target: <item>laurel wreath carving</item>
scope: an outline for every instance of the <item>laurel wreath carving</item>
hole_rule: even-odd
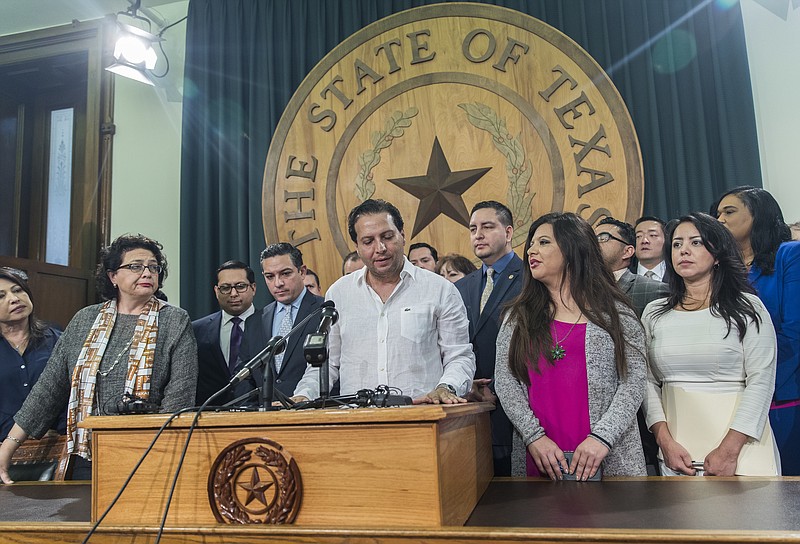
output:
[[[526,156],[526,152],[520,141],[520,136],[515,137],[510,134],[507,128],[505,119],[499,117],[497,113],[487,105],[477,102],[459,104],[458,107],[465,111],[469,122],[474,126],[489,133],[492,137],[494,145],[506,158],[506,168],[509,182],[507,195],[509,207],[514,217],[514,232],[512,240],[512,248],[523,244],[527,236],[527,232],[532,220],[532,213],[531,204],[536,193],[531,191],[530,183],[532,175],[531,162]]]
[[[232,487],[229,482],[233,476],[240,467],[250,460],[251,454],[243,444],[230,450],[224,457],[220,463],[213,481],[214,494],[219,498],[218,505],[220,515],[234,523],[242,524],[253,523],[246,511],[239,507],[238,503],[233,497]]]
[[[418,114],[418,109],[412,106],[403,112],[397,110],[385,121],[384,131],[374,131],[371,135],[372,148],[359,155],[359,172],[355,184],[355,194],[361,203],[372,197],[376,188],[373,178],[373,169],[380,163],[382,150],[388,148],[394,140],[403,136],[406,129],[412,125],[411,119]]]
[[[297,495],[298,483],[293,474],[289,470],[289,465],[283,455],[279,452],[275,450],[266,448],[262,446],[258,446],[255,453],[266,465],[271,467],[276,474],[279,485],[278,495],[275,507],[271,509],[267,512],[267,516],[264,522],[270,524],[282,524],[287,523],[294,514],[292,507],[295,503],[295,499]]]
[[[274,471],[277,477],[278,485],[278,495],[273,508],[268,508],[266,518],[262,520],[251,518],[246,510],[242,509],[233,496],[233,487],[231,480],[236,472],[252,458],[252,452],[248,451],[244,445],[239,445],[228,452],[220,462],[213,480],[213,488],[216,498],[220,515],[232,523],[239,524],[283,524],[292,522],[297,513],[293,506],[299,491],[299,482],[286,459],[279,451],[262,446],[258,446],[255,451],[255,455]]]

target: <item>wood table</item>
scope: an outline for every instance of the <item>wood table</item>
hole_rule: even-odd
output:
[[[413,543],[516,543],[525,542],[548,543],[732,543],[755,542],[800,543],[800,478],[740,478],[724,479],[702,478],[614,478],[598,483],[554,483],[543,481],[498,478],[492,481],[465,527],[376,527],[270,526],[202,524],[167,527],[161,541],[165,544],[250,544],[283,542],[340,544]],[[16,513],[21,519],[0,516],[0,539],[3,543],[60,544],[80,542],[90,528],[88,502],[91,487],[87,484],[37,484],[0,487],[0,513]],[[130,527],[119,523],[104,523],[90,541],[95,544],[148,544],[154,542],[157,526]],[[17,507],[23,503],[30,510],[40,512],[34,519]],[[65,509],[65,499],[72,497],[72,504]]]

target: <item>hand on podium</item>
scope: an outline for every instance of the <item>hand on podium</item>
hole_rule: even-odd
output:
[[[497,401],[497,397],[492,390],[488,387],[492,380],[491,378],[480,378],[473,380],[471,388],[466,397],[468,401],[475,402],[490,402],[496,405]]]
[[[439,385],[432,391],[422,397],[419,397],[413,400],[413,404],[424,404],[428,403],[433,404],[451,404],[466,403],[467,399],[458,396],[447,388],[445,386]]]

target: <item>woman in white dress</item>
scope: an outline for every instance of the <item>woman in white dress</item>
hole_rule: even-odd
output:
[[[648,339],[648,387],[644,405],[647,424],[659,445],[663,475],[780,475],[780,461],[768,421],[769,408],[774,389],[777,351],[776,336],[769,314],[748,283],[746,269],[734,239],[727,229],[708,214],[695,213],[683,217],[668,228],[665,258],[670,284],[670,296],[653,302],[646,307],[642,319]]]

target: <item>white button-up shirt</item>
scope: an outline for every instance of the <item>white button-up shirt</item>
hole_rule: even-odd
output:
[[[663,281],[664,276],[666,272],[666,265],[664,261],[662,261],[652,269],[653,275],[652,279],[658,281]],[[646,273],[651,270],[639,263],[637,269],[637,274],[644,277]]]
[[[441,383],[452,385],[461,397],[469,390],[476,369],[474,355],[469,339],[469,324],[462,298],[452,283],[437,274],[415,267],[404,256],[404,266],[400,275],[400,281],[384,304],[365,280],[366,267],[341,278],[328,289],[326,298],[334,301],[339,312],[339,320],[331,329],[329,337],[329,376],[331,385],[339,378],[341,395],[353,394],[364,388],[373,389],[379,385],[388,385],[413,398],[425,395]],[[313,399],[319,396],[319,370],[309,366],[294,393]]]

